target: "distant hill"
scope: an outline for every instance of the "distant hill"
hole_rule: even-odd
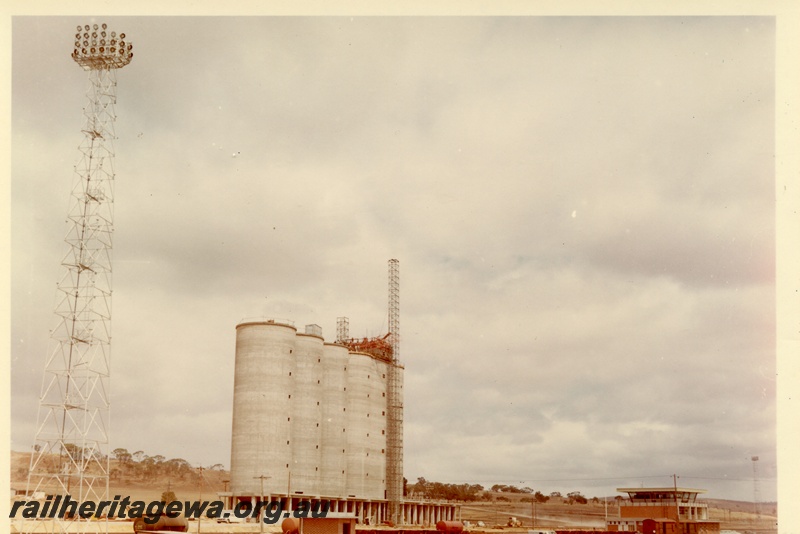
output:
[[[215,498],[217,492],[225,491],[230,478],[228,470],[223,469],[221,464],[205,467],[201,470],[182,459],[168,459],[159,455],[149,456],[140,450],[130,454],[124,449],[114,449],[118,453],[113,455],[110,461],[110,489],[112,494],[126,495],[136,499],[150,500],[159,498],[164,491],[172,490],[179,499],[197,498],[201,493],[204,498]],[[30,460],[30,453],[12,451],[10,470],[11,487],[15,489],[25,489]],[[46,459],[57,463],[57,455],[53,454]]]

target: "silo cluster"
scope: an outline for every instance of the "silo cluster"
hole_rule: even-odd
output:
[[[302,334],[288,322],[260,320],[243,322],[237,325],[231,463],[231,492],[235,495],[260,495],[262,481],[265,494],[301,494],[309,497],[332,498],[386,499],[386,441],[388,360],[385,356],[350,350],[343,344],[325,343],[319,326],[309,324]]]

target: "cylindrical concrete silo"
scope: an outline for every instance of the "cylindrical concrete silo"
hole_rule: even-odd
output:
[[[386,442],[387,402],[388,368],[387,360],[373,358],[373,371],[368,376],[370,383],[370,390],[369,437],[370,441],[368,462],[370,473],[375,472],[380,475],[373,483],[373,491],[378,492],[381,498],[385,498],[384,492],[386,488]]]
[[[291,437],[291,421],[295,360],[294,350],[296,330],[293,326],[272,321],[241,322],[236,328],[236,345],[231,460],[231,490],[234,495],[259,495],[261,482],[253,477],[263,476],[271,477],[263,481],[265,492],[285,492],[288,484],[289,466],[292,460]]]
[[[321,464],[322,380],[322,362],[324,339],[318,335],[297,333],[295,345],[295,361],[296,369],[291,419],[292,437],[291,492],[312,496],[319,496],[319,481]]]
[[[370,381],[368,377],[372,371],[373,365],[372,356],[366,353],[350,352],[348,356],[347,375],[347,423],[346,432],[347,440],[346,495],[362,498],[382,498],[382,495],[375,495],[371,484],[368,461],[368,454],[370,446],[369,434],[370,430],[368,415],[370,411]],[[372,474],[373,480],[377,474]]]
[[[386,362],[374,356],[360,353],[350,353],[348,368],[348,441],[347,494],[369,499],[385,499],[385,460],[386,374]]]
[[[325,343],[322,361],[322,416],[320,494],[324,497],[346,497],[346,483],[347,415],[347,381],[348,349],[342,345]]]

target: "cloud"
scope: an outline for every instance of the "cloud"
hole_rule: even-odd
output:
[[[113,445],[207,464],[228,462],[235,323],[247,316],[272,316],[321,325],[328,340],[334,337],[336,316],[349,316],[353,335],[377,335],[386,331],[386,259],[401,260],[402,357],[406,365],[406,477],[448,480],[520,482],[572,491],[579,485],[599,491],[678,471],[687,477],[704,477],[714,496],[750,497],[751,486],[732,480],[749,476],[751,452],[774,466],[774,106],[774,22],[764,18],[534,18],[129,18],[108,20],[129,34],[137,55],[118,75],[114,257]],[[80,130],[85,74],[65,58],[76,18],[15,18],[13,40],[12,277],[12,438],[15,449],[29,447],[62,245],[63,220]]]

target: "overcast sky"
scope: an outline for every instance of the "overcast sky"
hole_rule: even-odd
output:
[[[118,73],[112,374],[112,446],[186,459],[196,465],[229,464],[235,327],[243,318],[265,316],[321,325],[327,341],[334,341],[336,316],[348,316],[354,337],[386,333],[387,259],[400,259],[402,356],[405,373],[405,476],[446,482],[507,483],[539,489],[613,495],[619,486],[670,485],[675,472],[681,485],[709,489],[708,497],[753,500],[752,456],[758,454],[761,500],[775,500],[775,23],[768,17],[240,18],[120,18],[22,17],[12,25],[11,336],[11,449],[25,451],[33,444],[37,405],[66,231],[65,217],[80,140],[87,75],[70,58],[76,24],[104,22],[133,41],[135,58]]]

